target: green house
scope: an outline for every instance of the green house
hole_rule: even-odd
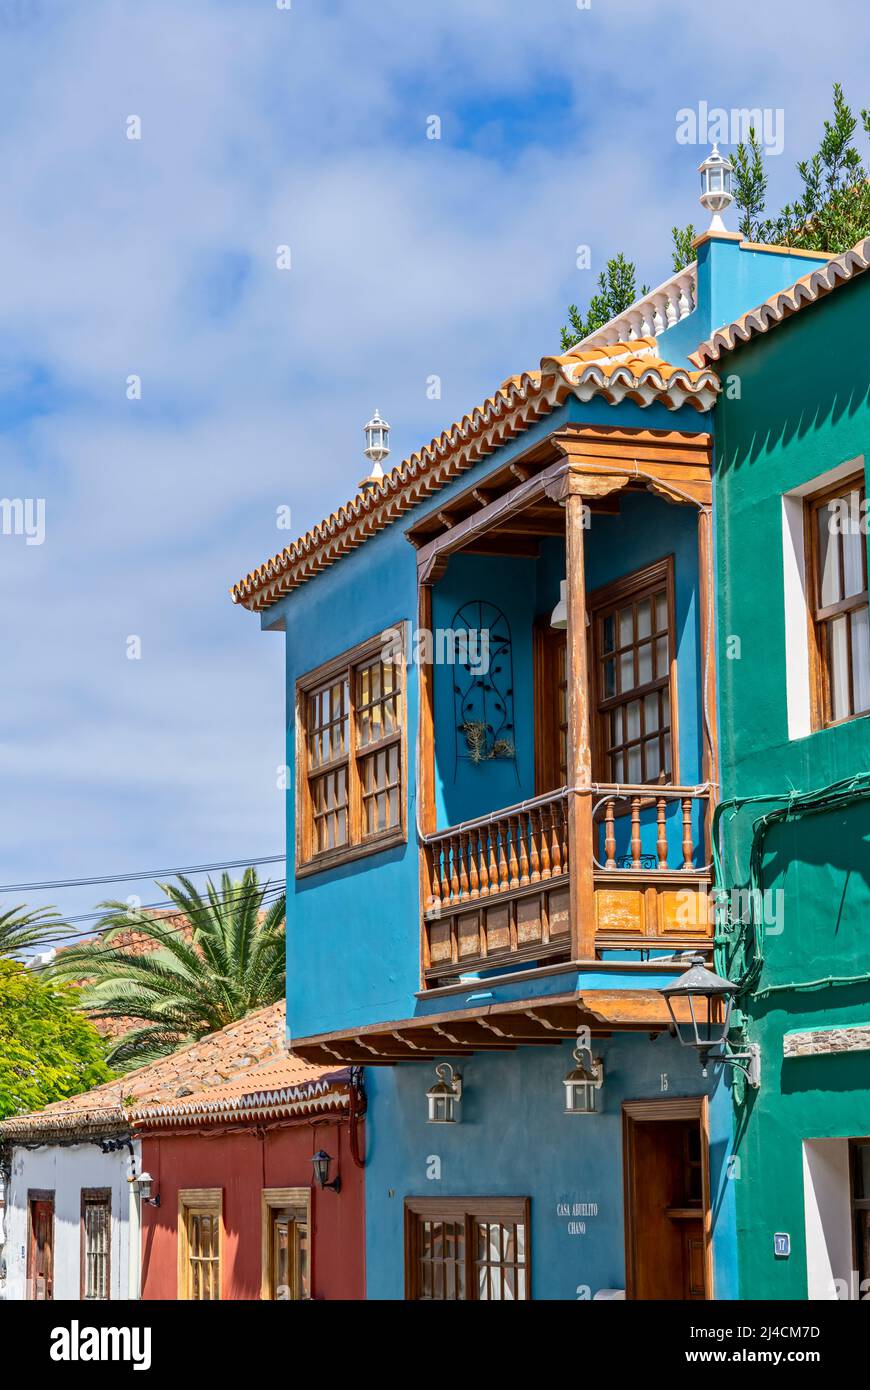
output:
[[[715,365],[723,386],[716,413],[715,511],[721,797],[718,820],[721,857],[718,968],[740,984],[734,1041],[761,1045],[761,1086],[752,1090],[736,1077],[737,1139],[730,1166],[736,1188],[741,1297],[768,1299],[870,1299],[870,623],[867,576],[866,457],[870,443],[870,376],[866,326],[870,310],[870,237],[716,333],[692,357],[697,364]]]

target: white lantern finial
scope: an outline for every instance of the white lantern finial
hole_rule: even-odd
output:
[[[734,202],[731,186],[733,168],[730,162],[719,153],[718,145],[714,143],[712,151],[701,164],[698,171],[701,176],[701,205],[713,215],[708,231],[722,232],[727,230],[720,215]]]
[[[379,487],[384,477],[382,463],[390,455],[389,438],[390,425],[382,419],[377,408],[371,419],[364,427],[366,442],[365,455],[372,463],[371,472],[360,482],[359,486],[362,492]]]

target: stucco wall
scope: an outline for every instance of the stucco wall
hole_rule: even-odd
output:
[[[716,514],[718,567],[720,725],[723,795],[785,797],[793,789],[821,788],[870,767],[870,719],[865,718],[790,740],[786,672],[782,494],[866,453],[870,436],[865,335],[870,279],[865,275],[726,359],[723,370],[739,375],[740,399],[722,399],[717,410]],[[750,1037],[763,1046],[763,1086],[740,1115],[742,1172],[738,1208],[741,1231],[741,1293],[747,1297],[805,1299],[808,1287],[803,1154],[803,1140],[867,1134],[870,1124],[867,1054],[783,1059],[783,1034],[790,1030],[870,1021],[870,984],[785,991],[779,986],[866,974],[868,968],[867,923],[870,918],[870,802],[774,828],[766,843],[764,888],[781,895],[779,918],[766,933],[761,988],[778,991],[750,1004]],[[746,882],[752,824],[768,806],[755,804],[724,819],[729,884]],[[774,1257],[773,1233],[790,1233],[792,1253],[786,1260]]]
[[[341,1171],[341,1193],[311,1188],[311,1267],[313,1299],[363,1299],[365,1283],[364,1220],[364,1177],[350,1156],[346,1124],[325,1123],[312,1126],[307,1124],[265,1129],[262,1137],[242,1131],[213,1135],[203,1133],[143,1138],[143,1159],[161,1196],[160,1208],[148,1207],[144,1213],[142,1243],[142,1295],[144,1299],[176,1299],[178,1282],[178,1193],[181,1188],[222,1188],[223,1196],[222,1298],[226,1300],[257,1300],[261,1291],[261,1200],[263,1188],[313,1186],[312,1154],[322,1147],[335,1158],[330,1177]]]
[[[405,1197],[504,1196],[531,1197],[532,1297],[537,1300],[589,1298],[603,1288],[625,1288],[621,1106],[624,1101],[709,1093],[711,1182],[713,1217],[714,1294],[717,1299],[736,1298],[734,1183],[729,1176],[732,1112],[730,1093],[717,1071],[704,1080],[696,1056],[665,1035],[652,1042],[645,1036],[618,1035],[595,1043],[594,1052],[604,1058],[603,1112],[595,1117],[564,1115],[563,1077],[572,1064],[570,1044],[464,1058],[457,1064],[463,1075],[462,1120],[453,1127],[427,1124],[425,1092],[434,1079],[434,1064],[369,1070],[366,1077],[369,1094],[369,1152],[366,1176],[368,1299],[402,1299],[404,1295],[403,1209]],[[598,1213],[585,1219],[586,1233],[572,1234],[561,1207],[597,1203]],[[440,1178],[431,1179],[433,1157],[440,1159]]]
[[[55,1191],[54,1257],[54,1300],[80,1299],[81,1221],[81,1188],[108,1188],[112,1189],[110,1279],[112,1300],[136,1296],[135,1281],[131,1286],[130,1216],[131,1188],[127,1180],[132,1170],[130,1154],[126,1149],[105,1155],[96,1144],[62,1146],[43,1146],[35,1150],[14,1149],[6,1218],[7,1242],[4,1251],[8,1273],[4,1288],[0,1284],[0,1297],[13,1301],[27,1297],[26,1281],[28,1230],[28,1190]],[[133,1144],[137,1171],[141,1171],[137,1145]]]

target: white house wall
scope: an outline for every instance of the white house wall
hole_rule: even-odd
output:
[[[111,1190],[111,1238],[110,1283],[112,1300],[138,1297],[138,1249],[131,1248],[130,1203],[135,1201],[128,1179],[134,1169],[128,1148],[104,1155],[96,1142],[69,1146],[44,1146],[31,1150],[15,1146],[12,1155],[12,1170],[5,1216],[6,1243],[0,1254],[0,1261],[5,1257],[6,1277],[0,1280],[0,1299],[17,1300],[26,1298],[26,1281],[28,1226],[28,1190],[53,1190],[55,1195],[54,1260],[54,1299],[80,1299],[80,1247],[81,1197],[82,1188],[106,1188]],[[141,1169],[141,1144],[133,1142],[136,1171]],[[134,1212],[133,1246],[138,1244],[138,1225]]]

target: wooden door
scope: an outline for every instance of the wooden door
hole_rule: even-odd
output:
[[[637,1300],[703,1300],[712,1297],[709,1250],[710,1214],[705,1108],[701,1101],[639,1102],[625,1107],[626,1279],[626,1297]]]
[[[51,1301],[53,1297],[53,1247],[54,1225],[54,1197],[43,1197],[30,1199],[30,1242],[28,1254],[28,1285],[29,1297],[38,1301]]]
[[[534,635],[535,773],[537,796],[567,785],[567,768],[567,643],[565,631],[551,629],[548,616],[536,620]]]

